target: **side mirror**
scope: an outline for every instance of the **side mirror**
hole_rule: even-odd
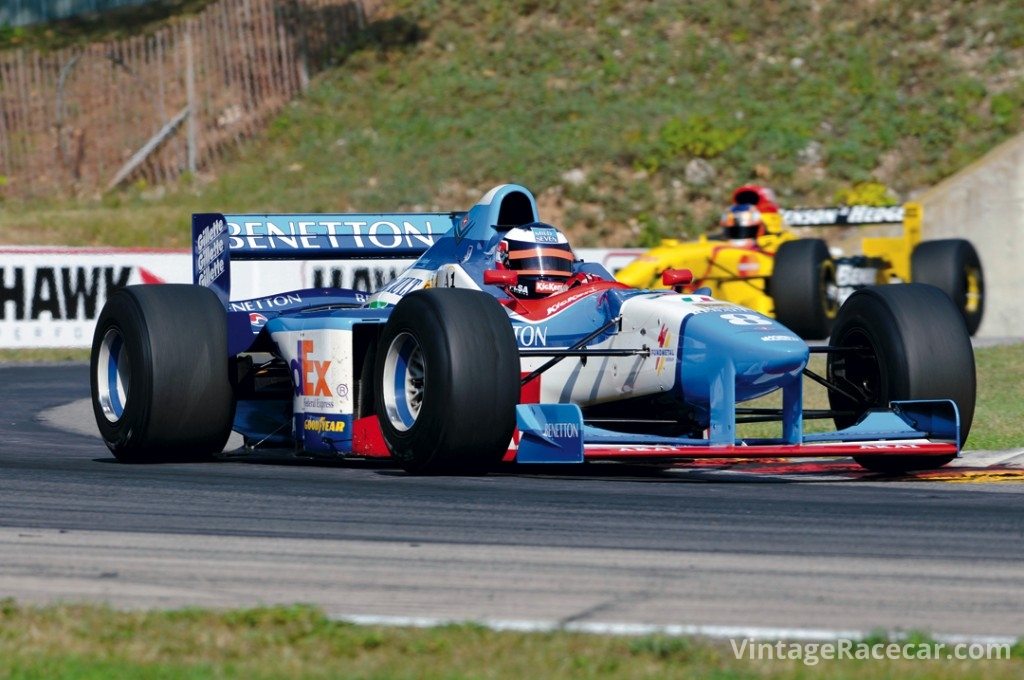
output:
[[[662,283],[667,286],[675,289],[681,292],[681,287],[690,284],[693,280],[693,274],[691,270],[687,269],[667,269],[662,274]]]
[[[518,273],[513,270],[503,270],[494,269],[490,270],[485,270],[483,278],[485,284],[492,285],[499,285],[506,286],[518,284]]]

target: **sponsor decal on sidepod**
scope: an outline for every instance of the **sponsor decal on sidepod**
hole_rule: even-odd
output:
[[[253,312],[249,314],[250,324],[254,333],[263,328],[267,321],[267,317],[259,313]]]
[[[303,423],[303,427],[306,432],[312,432],[325,434],[330,433],[340,433],[344,432],[346,428],[346,424],[344,420],[336,420],[330,419],[325,416],[306,416]]]
[[[295,385],[295,395],[303,397],[303,408],[308,409],[335,409],[333,395],[327,380],[327,374],[332,362],[328,360],[320,360],[313,358],[316,354],[316,348],[314,340],[299,340],[297,344],[297,358],[292,360],[290,367],[292,371]]]

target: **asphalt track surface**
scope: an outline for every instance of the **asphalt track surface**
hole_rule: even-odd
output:
[[[807,473],[773,474],[771,467],[724,471],[707,468],[659,471],[610,465],[515,470],[479,477],[412,477],[393,467],[360,463],[318,464],[284,458],[161,465],[119,465],[83,423],[88,387],[87,367],[80,365],[0,367],[0,595],[36,602],[99,600],[121,607],[229,606],[313,602],[334,616],[399,621],[408,618],[566,623],[583,622],[824,630],[921,629],[940,634],[1016,637],[1024,633],[1024,483],[947,483],[927,479],[893,480],[855,473],[847,460],[826,464]]]

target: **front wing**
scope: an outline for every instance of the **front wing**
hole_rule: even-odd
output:
[[[736,439],[732,444],[713,442],[709,439],[678,438],[620,433],[585,425],[579,408],[572,404],[524,404],[517,407],[518,444],[515,460],[522,463],[579,463],[591,460],[646,461],[710,458],[826,457],[839,456],[948,456],[959,454],[959,415],[955,403],[949,400],[893,401],[889,409],[868,412],[856,425],[833,432],[805,434],[797,444],[780,439]]]

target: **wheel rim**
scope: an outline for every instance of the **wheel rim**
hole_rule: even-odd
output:
[[[966,283],[965,310],[967,314],[974,314],[978,312],[980,308],[982,295],[981,288],[981,279],[979,270],[970,266],[966,271]]]
[[[99,405],[106,419],[112,423],[117,421],[122,417],[130,392],[131,375],[129,358],[122,334],[115,327],[106,332],[100,345],[96,369],[96,377]]]
[[[838,296],[839,294],[836,282],[836,270],[834,262],[830,260],[822,261],[820,286],[824,317],[830,321],[836,319],[839,307]]]
[[[883,394],[885,387],[876,347],[870,336],[859,329],[853,329],[845,333],[836,345],[838,347],[864,347],[864,351],[846,352],[830,355],[827,370],[828,379],[852,395],[857,397],[856,402],[841,394],[830,391],[829,400],[833,409],[841,411],[853,411],[861,413],[872,407],[881,405]],[[844,421],[843,427],[853,424],[859,417],[845,417],[836,421]]]
[[[387,351],[384,367],[382,391],[387,419],[393,428],[399,431],[407,431],[415,425],[422,407],[425,389],[425,359],[419,343],[413,335],[403,332],[393,339]]]

